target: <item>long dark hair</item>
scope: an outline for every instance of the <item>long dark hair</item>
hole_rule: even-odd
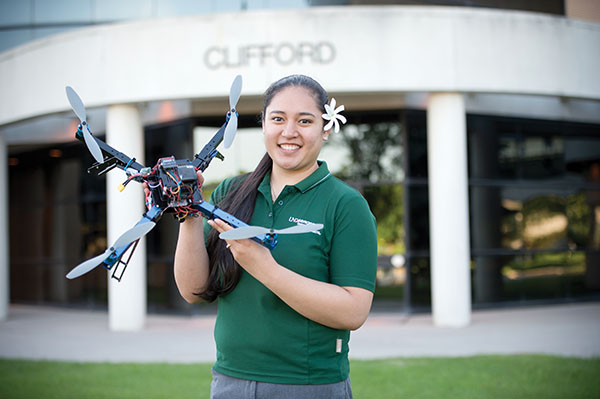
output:
[[[226,248],[226,243],[218,237],[218,232],[212,229],[207,238],[207,248],[209,259],[209,275],[205,291],[194,294],[209,302],[214,301],[217,297],[226,295],[236,287],[241,277],[241,268],[234,259],[230,250]],[[251,220],[253,213],[258,187],[266,175],[272,169],[273,161],[267,152],[252,173],[237,177],[240,181],[231,182],[233,188],[217,206],[247,223]],[[275,95],[285,88],[295,86],[300,86],[309,90],[313,95],[320,109],[328,102],[327,93],[317,81],[305,75],[291,75],[274,82],[266,91],[264,95],[264,106],[261,115],[261,119],[264,123],[265,112]]]

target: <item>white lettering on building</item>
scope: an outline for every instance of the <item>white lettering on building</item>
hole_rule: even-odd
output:
[[[328,42],[321,42],[315,43],[303,42],[295,43],[286,42],[277,44],[257,44],[245,45],[235,48],[214,46],[207,49],[204,54],[204,63],[209,69],[232,68],[251,66],[263,66],[270,62],[274,62],[284,66],[294,64],[304,64],[308,63],[319,64],[326,64],[332,62],[336,55],[334,45]]]

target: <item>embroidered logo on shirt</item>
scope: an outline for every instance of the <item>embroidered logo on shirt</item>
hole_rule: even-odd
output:
[[[289,222],[299,225],[316,224],[313,222],[307,221],[307,220],[291,216],[289,219]],[[311,233],[315,233],[316,234],[321,235],[320,231],[314,231]]]

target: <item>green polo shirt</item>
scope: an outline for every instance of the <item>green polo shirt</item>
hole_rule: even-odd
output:
[[[217,349],[216,371],[237,378],[283,384],[322,384],[339,382],[347,378],[349,373],[348,351],[349,331],[333,329],[312,321],[297,313],[252,276],[243,271],[239,284],[232,292],[218,300],[218,313],[214,332]],[[352,286],[374,291],[377,261],[376,223],[366,201],[358,192],[330,174],[325,162],[319,162],[319,168],[309,177],[293,186],[286,186],[276,201],[272,202],[269,173],[259,186],[251,225],[280,229],[308,222],[324,224],[324,228],[318,232],[292,235],[278,235],[278,246],[272,250],[273,257],[280,265],[309,278],[342,286]],[[229,190],[232,179],[226,179],[211,196],[211,202],[222,198]]]

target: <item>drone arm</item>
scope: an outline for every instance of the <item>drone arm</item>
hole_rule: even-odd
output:
[[[103,152],[104,153],[108,154],[117,159],[116,163],[118,167],[124,170],[131,168],[140,171],[145,166],[135,161],[135,158],[131,158],[115,149],[98,138],[94,137]]]
[[[196,154],[192,163],[196,170],[204,171],[209,165],[212,160],[216,157],[222,160],[224,159],[223,155],[219,153],[216,149],[222,141],[227,123],[226,121],[206,145],[203,148],[198,154]]]
[[[116,166],[120,168],[124,170],[128,168],[132,168],[138,171],[145,167],[141,164],[135,161],[135,158],[131,158],[115,149],[106,143],[102,140],[92,135],[93,138],[98,144],[103,154],[109,156],[109,158],[105,158],[104,164],[110,160],[111,164],[114,164],[115,166],[111,166],[111,169]],[[81,141],[84,141],[83,135],[77,132],[75,137]],[[97,164],[91,168],[101,169],[99,166],[103,164]],[[103,169],[100,173],[105,172]]]
[[[203,216],[210,220],[215,219],[220,219],[235,228],[249,225],[228,213],[206,201],[202,201],[199,203],[194,205],[195,209],[202,213]],[[269,249],[274,249],[278,242],[274,238],[264,234],[251,238],[251,239]]]

